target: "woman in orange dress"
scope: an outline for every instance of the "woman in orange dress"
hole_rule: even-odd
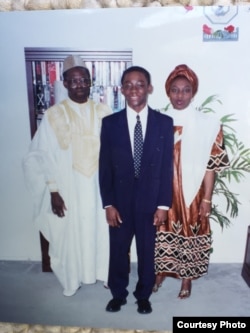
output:
[[[168,212],[168,218],[165,224],[158,227],[155,251],[156,282],[154,287],[154,291],[158,290],[166,276],[178,278],[182,280],[181,288],[178,297],[182,299],[190,297],[192,280],[207,274],[211,249],[211,232],[209,220],[216,171],[217,173],[230,165],[223,141],[223,133],[220,121],[210,114],[206,114],[196,110],[192,105],[192,100],[198,89],[198,78],[194,71],[185,65],[179,65],[171,72],[166,81],[165,88],[171,104],[167,111],[167,115],[171,116],[174,121],[175,142],[174,147],[173,203]]]

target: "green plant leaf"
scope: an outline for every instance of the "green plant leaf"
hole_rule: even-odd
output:
[[[213,194],[214,196],[218,195],[220,198],[225,200],[226,206],[226,210],[224,213],[220,211],[216,205],[213,205],[211,212],[210,219],[218,223],[222,229],[231,225],[231,218],[234,218],[238,216],[240,202],[238,199],[238,194],[232,192],[229,185],[233,182],[240,183],[245,176],[245,172],[250,172],[250,149],[245,147],[245,146],[242,142],[238,140],[236,132],[232,125],[237,120],[234,114],[228,114],[223,116],[222,116],[220,120],[223,126],[224,142],[225,147],[228,153],[230,153],[230,166],[216,175],[215,184]],[[202,112],[217,112],[211,108],[210,104],[215,102],[222,104],[217,95],[211,95],[197,109]]]

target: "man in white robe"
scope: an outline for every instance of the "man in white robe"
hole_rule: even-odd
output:
[[[100,141],[99,137],[102,118],[113,112],[108,106],[102,103],[96,103],[89,99],[91,83],[89,72],[80,56],[73,55],[66,58],[64,62],[63,73],[63,83],[68,92],[68,98],[60,103],[53,106],[46,111],[23,162],[24,174],[27,186],[34,200],[34,220],[39,230],[49,242],[49,253],[52,269],[63,287],[63,295],[72,297],[82,284],[92,284],[98,280],[106,282],[108,274],[109,246],[108,239],[108,227],[100,199],[98,177],[98,162]]]

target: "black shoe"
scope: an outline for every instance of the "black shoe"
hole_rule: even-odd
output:
[[[114,299],[110,300],[106,307],[106,311],[111,312],[117,312],[121,310],[121,306],[126,304],[127,303],[126,299],[122,299],[112,298]]]
[[[137,300],[138,307],[137,311],[141,314],[148,314],[152,312],[152,308],[150,303],[147,299]]]

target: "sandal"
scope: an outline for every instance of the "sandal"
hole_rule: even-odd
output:
[[[178,295],[178,298],[182,299],[186,299],[186,298],[190,297],[191,293],[191,280],[187,279],[183,279],[185,280],[182,280],[182,286],[180,291]]]
[[[178,295],[178,298],[183,299],[187,298],[190,296],[191,292],[188,290],[181,290]]]
[[[160,275],[157,275],[156,277],[156,281],[153,287],[153,292],[157,292],[162,285],[162,284],[165,279],[165,277]]]

